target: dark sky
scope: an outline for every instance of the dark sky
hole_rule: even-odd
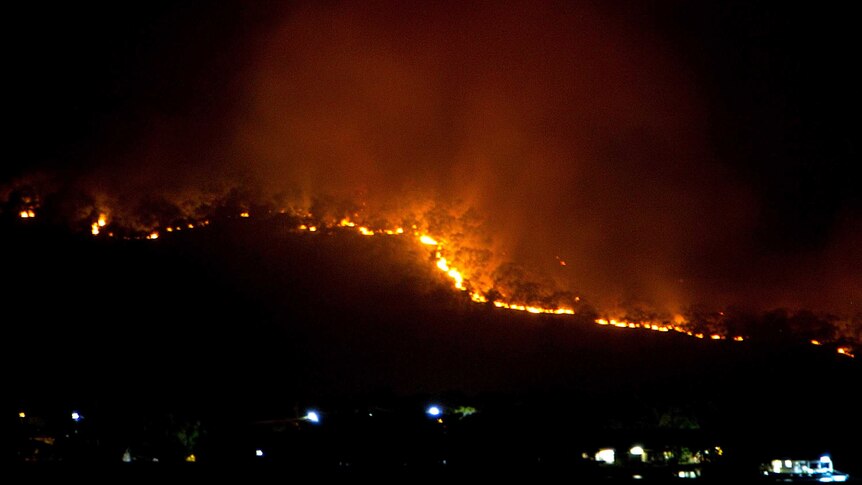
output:
[[[361,200],[370,210],[389,211],[429,200],[471,206],[486,222],[496,262],[511,259],[545,272],[560,286],[586,296],[600,306],[643,304],[670,309],[693,303],[802,307],[857,314],[862,296],[862,202],[852,164],[858,159],[859,77],[854,68],[858,36],[850,7],[838,3],[791,5],[781,2],[436,2],[230,2],[132,2],[13,6],[7,10],[4,33],[8,153],[0,173],[0,184],[44,174],[125,201],[146,195],[249,185],[266,194],[283,192],[301,200],[327,196]]]

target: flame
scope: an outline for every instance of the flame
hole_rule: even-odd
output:
[[[851,358],[855,358],[855,354],[853,353],[851,348],[847,347],[838,347],[836,350],[838,354],[844,355]]]
[[[97,220],[91,224],[91,234],[95,236],[100,234],[100,229],[106,226],[107,222],[107,217],[105,213],[100,213]]]
[[[29,210],[23,210],[19,212],[19,217],[24,219],[31,218],[35,218],[35,213],[36,212],[31,209],[27,209]]]
[[[504,294],[490,300],[487,296],[492,288],[480,289],[470,283],[467,272],[454,266],[450,248],[439,238],[424,232],[414,223],[411,234],[420,245],[428,247],[436,268],[448,278],[455,289],[465,292],[473,303],[490,304],[497,308],[534,314],[575,315],[575,309],[564,307],[547,307],[508,300]],[[629,321],[623,318],[596,318],[593,323],[603,326],[630,329],[639,329],[660,332],[676,332],[700,339],[726,340],[731,338],[717,333],[706,334],[694,331],[683,315],[677,314],[669,321]],[[365,225],[348,217],[344,217],[336,223],[318,221],[317,226],[310,223],[316,219],[307,211],[290,210],[292,215],[300,217],[309,222],[294,226],[300,231],[316,232],[321,228],[327,229],[327,234],[331,229],[353,230],[364,236],[405,236],[405,229],[400,226],[388,227],[376,227]],[[199,220],[182,225],[162,226],[167,233],[181,230],[185,227],[192,229],[209,225],[209,220]],[[91,224],[92,235],[98,235],[108,222],[107,214],[101,213],[96,221]],[[160,235],[156,229],[144,235],[132,236],[130,238],[153,240],[158,239]],[[837,352],[845,356],[854,357],[851,347],[838,347]],[[32,209],[19,212],[20,218],[32,218],[36,215]],[[238,214],[243,218],[252,217],[248,211],[243,211]],[[732,341],[739,342],[744,341],[744,336],[733,336]],[[567,262],[556,256],[560,266],[566,266]],[[811,344],[820,345],[820,341],[812,340]],[[282,208],[279,213],[283,214],[288,211]],[[580,297],[575,297],[574,301],[580,301]]]

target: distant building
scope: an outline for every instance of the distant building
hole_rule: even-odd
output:
[[[772,478],[781,481],[809,481],[830,482],[843,482],[848,479],[848,475],[844,473],[834,470],[832,460],[828,455],[824,455],[817,460],[803,460],[783,458],[784,459],[774,459],[767,463],[761,464],[761,470],[764,476]]]

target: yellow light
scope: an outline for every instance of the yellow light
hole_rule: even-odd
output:
[[[420,242],[425,245],[430,245],[437,246],[438,242],[434,239],[429,236],[423,234],[420,238]]]
[[[155,231],[154,231],[146,237],[146,239],[153,240],[158,239],[159,237],[159,233]]]
[[[317,231],[317,227],[316,226],[312,226],[308,227],[308,229],[310,232],[315,232]]]
[[[185,459],[186,462],[196,462],[196,458],[194,454],[189,454]]]
[[[18,413],[19,418],[23,419],[26,418],[26,413],[23,411],[22,411]]]
[[[356,225],[347,218],[345,218],[341,220],[339,224],[343,227],[353,227]]]
[[[816,346],[822,345],[821,344],[821,342],[817,340],[811,340],[810,343]]]
[[[369,236],[374,235],[374,231],[371,230],[365,227],[359,227],[359,231],[362,235]]]
[[[718,340],[722,339],[722,336],[717,334],[714,334],[709,337],[714,340]]]
[[[94,235],[94,236],[99,234],[100,232],[100,228],[97,222],[95,222],[91,224],[91,234]]]
[[[27,210],[23,210],[19,212],[19,216],[22,218],[34,218],[35,216],[35,212],[31,209]]]
[[[837,352],[842,355],[844,355],[848,357],[855,358],[855,354],[853,353],[849,347],[839,347],[838,349],[837,347]]]
[[[248,218],[249,216],[249,212],[245,211],[244,211],[239,214],[241,218]]]
[[[740,336],[736,336],[732,339],[735,341],[744,341],[744,337]]]
[[[615,449],[600,449],[595,455],[595,460],[610,464],[614,463],[615,459]]]
[[[97,225],[100,227],[104,227],[107,223],[107,216],[104,214],[100,214],[97,221]]]
[[[308,226],[304,224],[303,224],[299,226],[299,229],[302,230],[307,230],[308,228]]]
[[[447,274],[455,281],[455,287],[460,290],[467,290],[463,285],[463,277],[458,271],[454,269],[450,269]]]

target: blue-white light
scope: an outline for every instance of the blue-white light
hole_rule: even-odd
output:
[[[304,418],[313,423],[319,423],[320,421],[320,417],[319,415],[316,411],[310,410]]]
[[[78,422],[82,419],[82,416],[76,411],[74,411],[71,413],[71,417],[73,421]]]
[[[426,413],[430,416],[435,417],[439,416],[443,413],[442,412],[441,408],[435,405],[431,405],[433,406],[429,406],[426,410]]]
[[[263,457],[264,455],[264,453],[262,449],[256,449],[255,452],[255,456],[259,457]]]

